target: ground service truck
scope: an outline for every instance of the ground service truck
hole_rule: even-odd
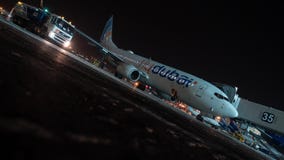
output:
[[[26,4],[22,2],[17,2],[17,3],[14,8],[13,8],[9,14],[9,19],[14,23],[40,36],[64,47],[69,47],[75,31],[75,26],[68,22],[62,17],[52,13],[48,12],[48,10],[47,9],[43,9]]]

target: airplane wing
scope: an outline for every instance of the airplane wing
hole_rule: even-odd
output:
[[[114,53],[104,47],[98,43],[96,42],[97,43],[93,43],[89,42],[88,44],[92,46],[97,47],[101,52],[102,53],[106,55],[107,56],[111,56],[109,57],[113,58],[114,61],[120,63],[120,62],[125,63],[124,60],[119,57]]]
[[[122,59],[106,48],[102,46],[102,45],[92,38],[88,36],[88,35],[81,31],[77,28],[75,28],[76,32],[78,33],[89,40],[90,42],[88,44],[98,48],[102,53],[108,56],[110,56],[116,61],[121,62],[125,62]]]
[[[76,32],[78,33],[90,41],[89,44],[97,48],[104,54],[107,56],[111,57],[116,65],[116,75],[120,75],[117,77],[125,77],[130,80],[133,81],[137,81],[142,77],[149,77],[143,71],[139,70],[134,66],[131,64],[129,64],[126,62],[115,53],[116,52],[111,51],[102,45],[92,38],[87,35],[83,32],[76,28]]]

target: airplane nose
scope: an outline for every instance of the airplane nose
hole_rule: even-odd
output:
[[[238,112],[234,106],[230,104],[231,105],[227,105],[227,116],[233,118],[234,118],[238,117]]]

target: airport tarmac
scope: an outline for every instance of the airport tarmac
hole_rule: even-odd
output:
[[[99,70],[94,70],[69,56],[49,46],[36,45],[37,39],[31,38],[23,40],[24,35],[14,34],[5,30],[0,30],[0,68],[1,72],[0,87],[1,91],[0,110],[0,137],[2,150],[7,159],[92,159],[154,159],[158,158],[169,159],[233,159],[237,160],[246,159],[270,159],[256,152],[208,127],[194,119],[183,116],[183,112],[177,112],[171,107],[166,107],[157,100],[150,99],[145,95],[134,90],[125,83],[115,80]]]

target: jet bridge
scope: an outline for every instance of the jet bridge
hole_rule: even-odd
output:
[[[283,135],[284,135],[284,111],[283,111],[270,107],[264,105],[249,101],[250,100],[242,99],[240,97],[240,102],[238,106],[237,105],[238,114],[239,112],[238,118],[252,123],[258,126],[260,126],[267,129],[275,131]]]
[[[223,91],[228,97],[228,100],[237,108],[238,114],[238,119],[242,120],[267,129],[277,132],[283,135],[284,135],[284,111],[278,110],[274,108],[270,107],[260,104],[244,99],[241,98],[237,93],[238,88],[236,87],[225,84],[213,82],[213,84]]]

